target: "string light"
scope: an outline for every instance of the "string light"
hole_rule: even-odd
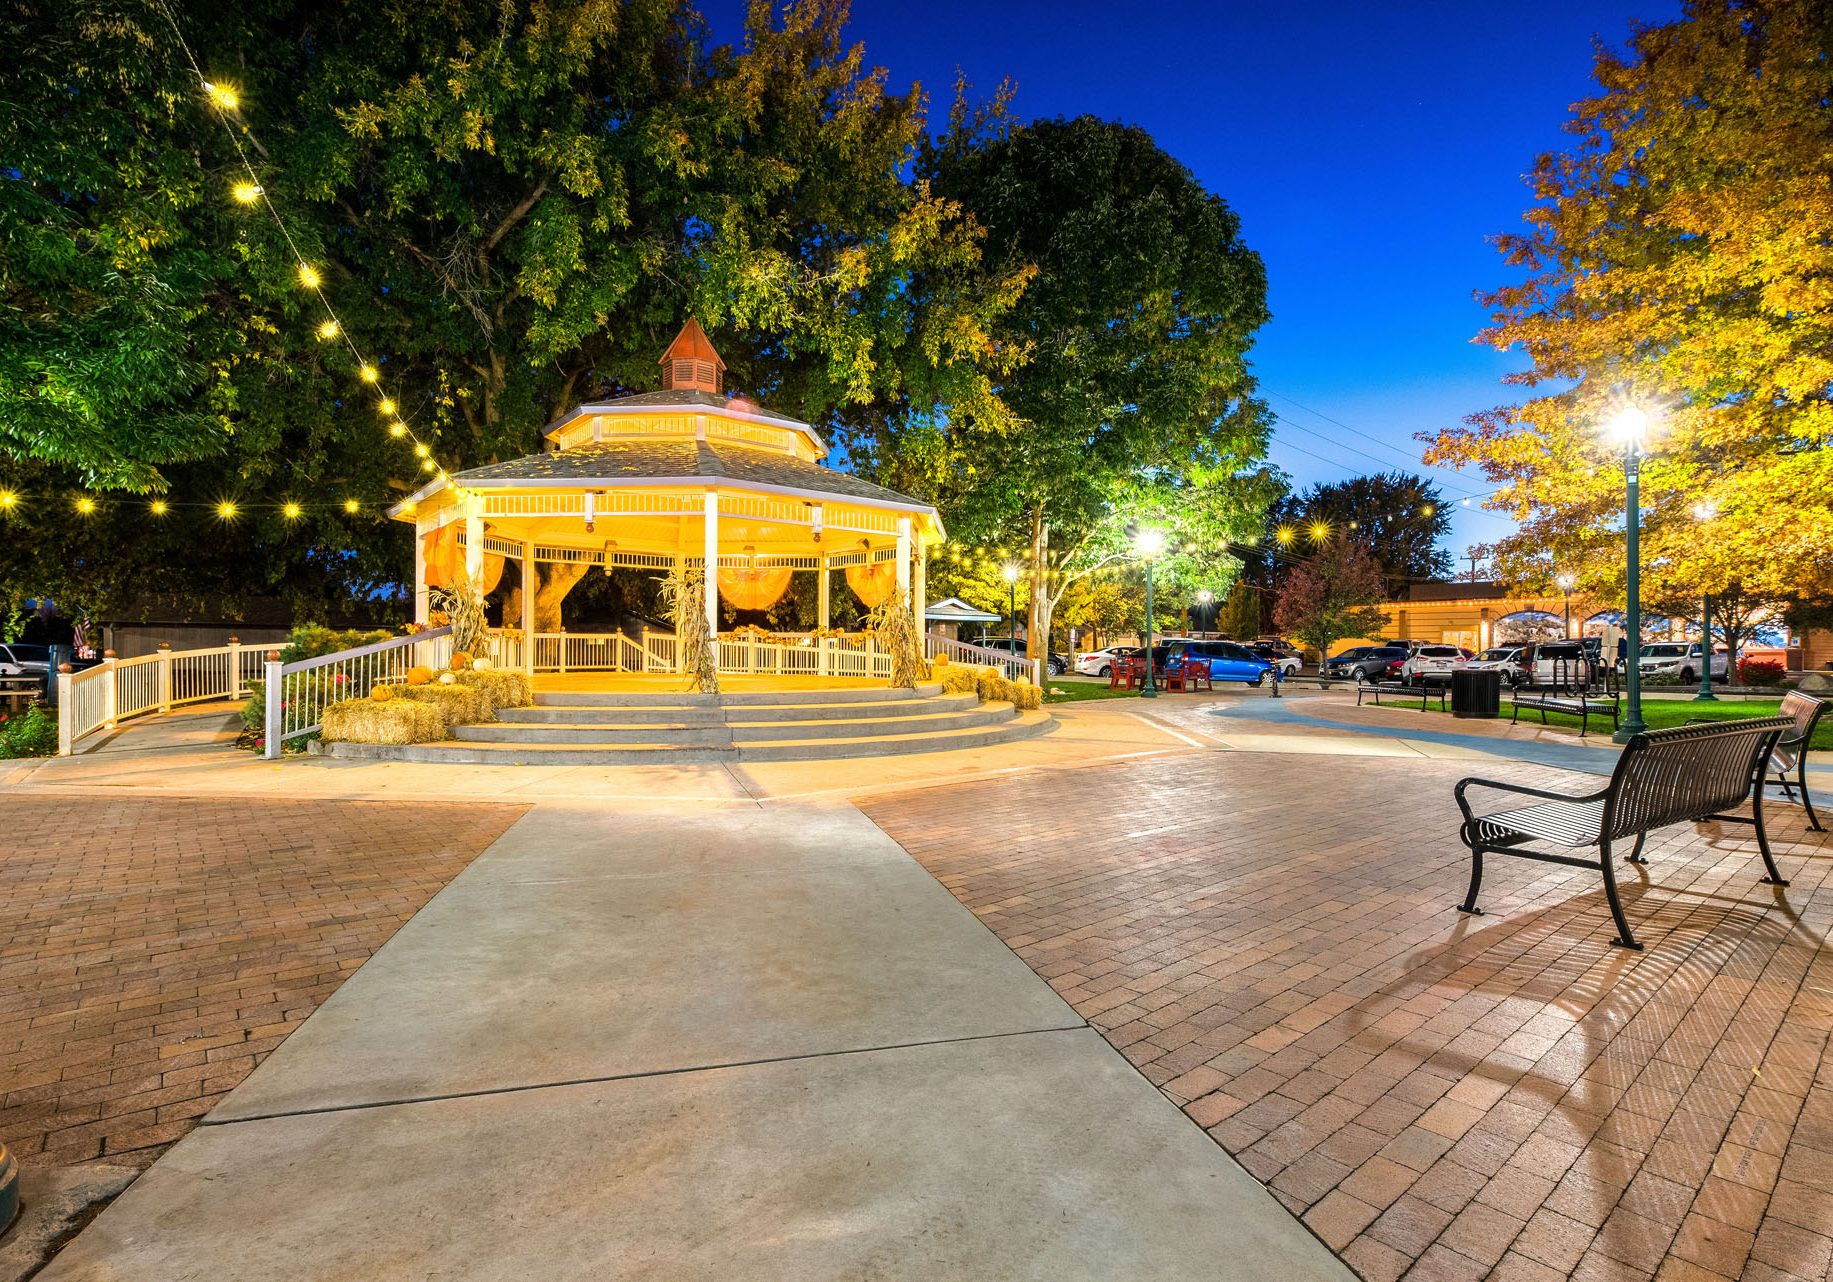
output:
[[[398,438],[404,436],[408,430],[407,424],[400,421],[396,421],[389,426],[390,435]]]
[[[17,494],[10,490],[0,491],[0,510],[10,511],[16,506],[19,500]]]
[[[318,326],[316,332],[321,341],[328,341],[337,337],[340,332],[340,326],[336,320],[326,320]]]
[[[168,508],[168,503],[162,499],[155,499],[150,503],[149,508],[152,515],[156,517],[160,517],[166,515]]]
[[[223,500],[217,504],[215,510],[218,517],[225,521],[233,520],[238,514],[238,507],[233,501]]]
[[[1421,514],[1426,517],[1430,517],[1434,515],[1436,509],[1433,504],[1428,503],[1422,506],[1421,510]]]
[[[423,443],[416,443],[415,448],[415,454],[423,459],[427,459],[430,454],[429,448]]]
[[[359,375],[364,382],[375,383],[379,378],[379,371],[372,364],[364,363],[359,366]]]
[[[86,496],[81,496],[76,501],[75,506],[78,513],[84,515],[92,514],[96,509],[96,504],[94,500]]]
[[[422,463],[422,471],[432,472],[435,468],[435,465],[430,458],[425,458]]]
[[[244,182],[233,185],[232,194],[235,200],[243,204],[254,204],[264,193],[264,189],[258,184],[251,182]]]
[[[289,520],[297,520],[304,514],[300,504],[289,501],[282,506],[282,515]]]
[[[392,416],[396,413],[396,403],[391,399],[387,397],[383,397],[378,403],[378,412],[385,417]]]
[[[316,269],[308,264],[301,263],[298,268],[298,279],[303,286],[309,289],[316,289],[320,286],[322,278]]]
[[[354,514],[359,513],[360,507],[360,502],[353,498],[345,500],[343,505],[345,513]]]

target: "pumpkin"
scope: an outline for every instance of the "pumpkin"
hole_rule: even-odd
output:
[[[937,655],[932,662],[932,666],[937,667],[947,667],[951,661],[946,653]]]
[[[479,671],[485,671],[489,670],[491,666],[490,661],[486,658],[481,657],[472,661],[472,669]]]
[[[449,671],[440,673],[438,679],[439,683],[448,685],[456,683],[456,677],[454,673]]]
[[[454,671],[463,670],[471,665],[471,656],[465,651],[455,651],[451,658],[451,666]]]
[[[377,684],[370,690],[370,698],[378,703],[389,701],[393,696],[393,690],[388,685]]]
[[[433,674],[431,668],[424,665],[417,665],[409,670],[406,675],[407,684],[416,686],[426,684],[432,680]]]

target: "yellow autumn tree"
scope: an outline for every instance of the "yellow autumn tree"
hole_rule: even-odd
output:
[[[1540,156],[1530,179],[1537,200],[1524,232],[1499,238],[1504,254],[1527,278],[1484,297],[1495,319],[1482,340],[1529,355],[1531,367],[1507,380],[1528,390],[1528,399],[1478,415],[1428,441],[1427,462],[1478,465],[1499,488],[1487,505],[1520,521],[1520,531],[1491,548],[1501,572],[1518,582],[1543,585],[1565,571],[1605,598],[1620,594],[1624,572],[1622,459],[1602,428],[1627,401],[1648,410],[1652,427],[1642,468],[1643,562],[1689,594],[1732,592],[1771,600],[1833,597],[1833,194],[1833,113],[1826,108],[1833,7],[1815,0],[1697,0],[1678,21],[1636,28],[1624,53],[1600,52],[1595,73],[1603,92],[1573,107],[1572,150]]]

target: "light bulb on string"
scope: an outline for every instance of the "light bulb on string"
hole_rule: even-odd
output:
[[[336,338],[340,331],[340,325],[334,320],[326,320],[317,327],[316,333],[320,340],[327,341]]]
[[[359,367],[359,375],[364,382],[371,383],[377,382],[379,378],[379,372],[375,366],[364,362]]]
[[[423,443],[416,443],[415,448],[415,454],[423,459],[429,458],[430,452],[429,447]]]
[[[425,458],[422,463],[422,470],[429,472],[434,471],[435,465],[430,458]]]
[[[233,520],[238,514],[239,509],[233,501],[223,500],[216,505],[216,516],[225,521]]]
[[[76,510],[79,514],[86,515],[92,514],[96,509],[96,503],[91,497],[83,496],[77,499],[75,505]]]
[[[405,435],[408,430],[407,426],[404,422],[396,421],[390,425],[389,430],[391,436],[399,438]]]
[[[304,514],[300,503],[288,501],[282,506],[282,515],[289,520],[297,520]]]
[[[301,285],[309,289],[317,289],[322,282],[322,278],[317,270],[309,264],[300,263],[297,270],[298,279]]]
[[[237,202],[247,205],[253,204],[263,195],[264,189],[258,184],[250,182],[236,183],[232,188],[232,195]]]
[[[356,498],[346,499],[343,505],[345,512],[349,514],[355,514],[359,512],[360,508],[360,503]]]
[[[380,414],[386,417],[395,415],[396,409],[396,403],[390,398],[384,397],[379,400],[377,408]]]
[[[149,510],[152,515],[156,517],[160,517],[166,514],[168,510],[168,505],[166,501],[162,499],[155,499],[149,505]]]
[[[9,490],[0,491],[0,511],[11,511],[18,503],[19,497],[16,493]]]

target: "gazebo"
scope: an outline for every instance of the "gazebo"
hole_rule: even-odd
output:
[[[673,635],[650,631],[636,635],[567,633],[559,609],[567,590],[591,571],[711,569],[704,605],[721,672],[866,677],[889,675],[889,659],[865,638],[834,635],[829,627],[832,574],[838,570],[868,607],[900,593],[918,620],[925,616],[924,549],[945,537],[941,520],[931,505],[823,465],[828,448],[812,426],[722,390],[724,364],[696,320],[690,319],[661,357],[663,390],[582,405],[546,428],[543,453],[439,476],[390,510],[390,517],[415,525],[416,619],[428,622],[431,590],[464,576],[485,594],[496,588],[509,561],[520,565],[520,584],[506,596],[497,661],[531,672],[674,672],[680,666]],[[719,633],[719,599],[741,608],[762,609],[780,599],[798,571],[817,575],[817,632],[796,634]]]

